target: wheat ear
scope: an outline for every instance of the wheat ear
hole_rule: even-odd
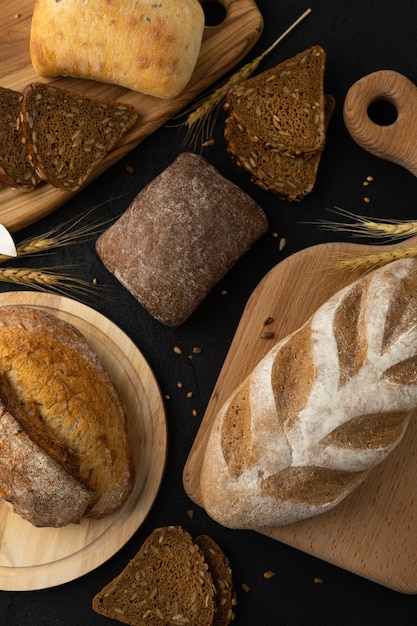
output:
[[[336,207],[333,211],[348,218],[352,219],[352,223],[342,223],[323,220],[316,222],[322,228],[326,230],[331,230],[335,232],[347,232],[359,236],[385,239],[387,241],[407,238],[417,233],[417,220],[404,221],[398,220],[380,220],[376,218],[371,219],[365,216],[355,214],[343,209]]]
[[[65,295],[76,293],[84,296],[91,293],[92,289],[92,285],[86,281],[75,278],[67,274],[52,271],[51,269],[41,268],[36,269],[32,268],[0,267],[0,282],[5,282],[41,291],[53,291]]]
[[[417,246],[409,246],[411,247],[401,248],[354,257],[340,260],[335,263],[335,268],[342,270],[349,270],[353,272],[371,271],[399,259],[417,257]]]
[[[231,88],[250,77],[256,70],[261,62],[279,43],[311,13],[310,7],[302,14],[260,55],[245,65],[232,75],[224,84],[217,88],[204,100],[202,104],[189,114],[185,123],[190,130],[195,129],[196,133],[200,131],[204,132],[204,125],[211,116],[217,112],[228,92]]]

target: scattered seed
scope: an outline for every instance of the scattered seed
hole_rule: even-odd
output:
[[[285,248],[286,242],[286,238],[281,238],[279,242],[279,251],[281,251]]]
[[[261,334],[261,338],[264,339],[272,339],[275,335],[275,333],[273,332],[265,332]]]
[[[180,381],[177,382],[177,386],[179,389],[183,388],[183,383]]]
[[[372,182],[374,179],[374,177],[372,176],[367,176],[366,180],[369,182]]]
[[[197,347],[193,347],[193,351],[192,349],[193,354],[200,354],[202,350],[200,349],[202,348]]]
[[[191,391],[189,392],[188,392],[186,397],[188,398],[192,398],[193,397],[193,393]]]
[[[271,570],[268,570],[263,573],[263,577],[266,579],[270,579],[276,576],[276,574],[275,572]]]
[[[247,593],[247,591],[248,593],[250,589],[249,587],[246,583],[242,583],[241,587],[243,591]]]
[[[264,326],[267,326],[273,323],[273,321],[274,321],[272,317],[268,317],[268,319],[267,317],[263,323]]]
[[[205,147],[209,147],[214,145],[215,144],[215,140],[213,138],[202,143],[202,146]]]
[[[93,278],[92,283],[95,285],[99,284],[98,283],[97,278]]]
[[[314,583],[319,584],[325,583],[324,582],[324,580],[320,577],[315,577],[314,579]]]
[[[366,196],[365,195],[364,199],[363,199],[365,203],[370,203],[370,198]]]
[[[278,233],[274,232],[272,234],[273,239],[274,238],[278,238]]]
[[[170,400],[171,398],[172,397],[168,394],[166,394],[165,397],[166,400]]]
[[[174,346],[173,351],[177,354],[182,354],[182,351],[180,347],[178,346]]]
[[[222,294],[220,295],[227,295],[227,291],[226,289],[222,289],[220,293]]]
[[[195,511],[191,509],[187,511],[187,514],[190,519],[194,519],[195,512],[193,512]]]
[[[132,166],[128,165],[126,168],[126,171],[130,174],[134,173],[134,168]]]
[[[198,414],[198,413],[196,409],[194,409],[192,410],[192,414],[195,418]]]

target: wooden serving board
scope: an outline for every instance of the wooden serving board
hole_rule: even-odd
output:
[[[247,54],[259,37],[263,28],[263,19],[254,0],[218,0],[226,10],[226,18],[218,25],[205,27],[200,55],[193,75],[186,89],[176,99],[164,100],[142,94],[113,85],[69,78],[52,79],[48,81],[60,86],[101,98],[123,101],[134,105],[138,112],[138,121],[99,165],[88,182],[92,181],[130,151],[154,131],[178,113],[198,95],[211,86],[230,70]],[[34,0],[16,0],[2,5],[0,20],[0,85],[20,91],[30,82],[39,81],[48,82],[36,74],[31,63],[29,49],[30,29]],[[5,188],[0,189],[0,222],[13,233],[41,218],[65,203],[74,194],[44,184],[28,194]]]
[[[74,579],[98,567],[118,551],[131,537],[146,517],[158,493],[165,467],[167,452],[167,429],[164,403],[156,380],[144,357],[127,336],[109,320],[89,307],[65,297],[27,292],[0,293],[0,307],[10,305],[34,306],[54,314],[72,324],[81,331],[106,368],[119,388],[128,415],[129,435],[135,462],[136,478],[133,490],[124,506],[119,511],[100,520],[85,519],[78,525],[71,524],[62,528],[36,528],[13,512],[5,503],[0,503],[0,590],[28,590],[52,587]]]
[[[417,594],[417,413],[400,444],[381,465],[372,470],[363,484],[340,504],[329,512],[291,525],[258,530],[264,534],[399,592]],[[331,243],[311,247],[295,254],[273,268],[263,279],[249,299],[223,366],[184,469],[183,480],[186,493],[201,506],[199,480],[206,442],[216,413],[228,397],[276,342],[301,326],[319,306],[337,291],[359,277],[345,270],[336,270],[334,264],[336,260],[374,252],[376,247],[366,245]],[[378,247],[379,252],[417,244],[417,236],[402,244]],[[265,330],[273,332],[275,337],[268,340],[260,337]],[[264,321],[271,316],[273,322],[265,328]]]

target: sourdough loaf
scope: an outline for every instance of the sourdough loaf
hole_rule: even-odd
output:
[[[200,479],[202,503],[209,515],[226,526],[237,528],[256,528],[277,526],[322,513],[336,505],[359,485],[374,466],[384,460],[402,439],[412,411],[417,407],[417,259],[405,259],[396,261],[361,278],[332,297],[298,330],[275,345],[226,402],[216,417],[206,447]]]
[[[117,510],[124,504],[133,486],[134,476],[134,465],[128,437],[126,414],[117,389],[99,360],[77,329],[54,315],[31,307],[0,307],[0,400],[2,437],[0,443],[1,453],[0,494],[23,517],[36,526],[58,526],[71,521],[79,521],[82,515],[98,518]],[[57,491],[53,508],[47,486],[48,479]],[[17,444],[13,439],[13,429],[21,434],[23,443]],[[75,482],[77,486],[71,499],[67,495]],[[77,493],[81,503],[72,511]],[[13,480],[9,475],[14,472]]]
[[[30,191],[36,187],[41,180],[34,167],[29,161],[27,152],[18,129],[18,123],[22,93],[2,87],[0,87],[0,139],[2,147],[0,158],[0,182],[8,186],[23,191]]]
[[[252,141],[261,143],[291,157],[317,152],[323,148],[325,140],[325,119],[324,78],[326,57],[325,52],[320,46],[314,46],[276,66],[241,82],[230,90],[226,96],[225,107],[228,112],[246,131]]]
[[[241,124],[237,123],[233,116],[229,115],[226,120],[224,132],[228,151],[239,165],[250,175],[252,182],[256,184],[263,189],[272,193],[283,200],[292,201],[300,201],[313,190],[315,184],[322,153],[321,149],[310,154],[291,157],[276,150],[268,148],[261,142],[252,140]],[[325,102],[325,119],[326,129],[334,109],[335,101],[332,95],[326,95]]]
[[[198,0],[165,0],[161,3],[150,0],[116,0],[118,2],[74,0],[70,2],[51,0],[36,0],[33,13],[30,41],[31,60],[35,70],[42,76],[70,76],[115,84],[161,98],[173,98],[183,90],[190,79],[199,55],[204,27],[204,13]]]
[[[106,267],[156,319],[169,326],[178,326],[184,322],[237,260],[267,231],[267,218],[258,204],[242,190],[225,178],[200,155],[184,152],[138,194],[124,214],[97,239],[96,246],[97,252]]]
[[[54,186],[75,191],[81,187],[93,171],[117,142],[137,120],[137,113],[133,107],[123,103],[95,98],[45,83],[34,83],[24,87],[20,110],[20,130],[30,160],[39,176]]]
[[[120,574],[100,591],[93,599],[92,606],[97,613],[129,625],[165,626],[169,624],[201,626],[212,626],[215,608],[213,580],[203,554],[188,532],[177,525],[155,529],[145,541],[137,554]]]

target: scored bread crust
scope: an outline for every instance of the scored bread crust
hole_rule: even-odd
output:
[[[119,0],[113,3],[107,0],[59,2],[55,0],[36,0],[31,24],[30,53],[34,68],[42,76],[69,76],[115,84],[150,95],[166,99],[176,97],[189,82],[200,52],[205,20],[203,9],[197,0],[166,0],[162,3],[151,0]]]
[[[97,356],[77,329],[63,320],[43,310],[20,306],[0,307],[0,372],[6,382],[11,395],[24,414],[24,419],[20,418],[20,428],[72,478],[77,477],[79,481],[86,484],[92,492],[85,515],[89,517],[99,518],[118,509],[123,505],[132,489],[134,481],[134,463],[128,437],[126,414],[118,390]],[[69,451],[68,457],[58,456],[52,438]],[[22,488],[30,489],[22,473]],[[32,515],[32,523],[37,524],[35,506]],[[50,438],[41,435],[42,429],[50,432]],[[14,458],[9,457],[5,459],[13,466]],[[0,488],[4,487],[0,475]]]
[[[401,440],[406,430],[411,413],[417,406],[417,300],[414,296],[417,283],[417,259],[405,259],[396,261],[364,277],[337,293],[318,309],[306,324],[274,346],[224,404],[215,419],[206,447],[200,479],[202,503],[208,514],[223,525],[235,528],[256,528],[279,526],[325,512],[340,502],[364,480],[371,468],[385,459]]]

